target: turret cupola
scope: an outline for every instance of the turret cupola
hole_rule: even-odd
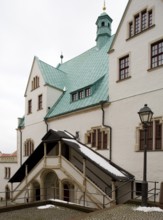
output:
[[[104,11],[98,18],[96,22],[97,28],[97,35],[96,37],[97,47],[100,48],[105,45],[109,38],[110,38],[111,34],[111,27],[112,19],[110,17],[105,11],[106,10],[105,3],[104,4],[103,11]]]

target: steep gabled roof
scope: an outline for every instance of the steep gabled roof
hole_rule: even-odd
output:
[[[45,82],[45,84],[49,85],[58,89],[63,90],[66,82],[67,80],[67,74],[60,70],[42,61],[37,58],[37,61],[41,72],[44,80]]]
[[[100,49],[96,46],[92,48],[84,53],[64,63],[59,65],[58,70],[62,71],[67,73],[66,78],[64,86],[65,90],[61,98],[54,105],[48,113],[46,118],[49,118],[78,110],[91,106],[98,105],[101,100],[108,101],[108,71],[109,73],[108,64],[108,57],[107,52],[109,48],[112,41],[113,37],[110,37],[107,43]],[[91,86],[93,92],[92,92],[91,96],[72,102],[71,97],[71,93],[78,91],[81,89],[88,87]]]
[[[114,38],[112,42],[108,51],[108,53],[112,51],[112,49],[115,49],[113,47],[115,42],[120,30],[122,24],[127,12],[132,0],[128,0],[128,2],[126,6],[125,10],[123,14],[119,24]]]

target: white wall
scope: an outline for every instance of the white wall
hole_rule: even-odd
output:
[[[137,113],[146,103],[154,112],[154,117],[163,117],[163,93],[163,66],[149,71],[150,65],[150,50],[151,44],[163,38],[163,31],[161,22],[163,19],[163,2],[160,0],[135,0],[137,1],[132,1],[125,16],[113,46],[114,51],[109,54],[109,96],[111,103],[108,109],[108,120],[113,128],[113,161],[135,175],[136,179],[142,180],[143,164],[143,152],[135,152],[136,138],[136,127],[139,126],[140,120]],[[132,20],[134,15],[146,8],[153,10],[153,21],[155,26],[148,30],[132,38],[127,40],[128,36],[128,23]],[[148,152],[148,180],[157,181],[163,181],[163,163],[162,159],[163,155],[163,151],[158,152],[154,151],[152,152]],[[119,82],[115,82],[118,80],[119,60],[118,59],[128,54],[130,57],[130,68],[129,70],[131,78]]]
[[[89,129],[90,130],[93,127],[102,126],[102,111],[100,105],[99,107],[92,110],[81,111],[77,113],[73,113],[66,116],[56,118],[48,123],[49,125],[49,129],[60,130],[66,130],[74,135],[76,134],[76,131],[79,131],[79,137],[81,142],[84,143],[85,143],[85,135]],[[98,150],[99,154],[100,153],[108,159],[109,159],[109,151],[107,150]],[[96,150],[98,149],[94,148],[92,149]]]

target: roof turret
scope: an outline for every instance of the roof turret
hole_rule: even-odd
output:
[[[106,43],[111,36],[111,27],[112,19],[110,17],[105,11],[106,9],[105,2],[104,0],[103,12],[98,18],[96,22],[97,28],[97,34],[96,38],[97,46],[99,49],[106,44]]]

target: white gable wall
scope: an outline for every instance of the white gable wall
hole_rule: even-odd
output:
[[[146,103],[154,111],[154,118],[159,117],[163,117],[163,104],[161,100],[163,100],[163,88],[162,84],[163,80],[163,68],[162,66],[156,69],[149,71],[150,67],[150,52],[151,44],[163,38],[163,34],[161,21],[163,20],[163,2],[160,0],[133,0],[130,5],[121,25],[113,46],[114,51],[110,52],[109,57],[109,96],[111,104],[108,109],[108,120],[113,128],[113,145],[112,149],[113,153],[113,161],[131,172],[138,180],[142,180],[143,168],[143,152],[137,151],[138,139],[136,129],[140,124],[140,120],[137,113]],[[153,10],[153,22],[155,26],[128,40],[128,23],[133,20],[133,16],[146,8]],[[148,152],[148,161],[147,165],[148,175],[147,173],[148,180],[163,182],[162,172],[163,174],[163,163],[162,159],[163,155],[163,151],[154,151],[152,152]],[[118,82],[119,72],[119,58],[123,57],[128,54],[130,58],[129,62],[130,68],[129,70],[131,78]],[[162,138],[163,136],[163,130],[162,132]]]
[[[51,108],[56,102],[62,94],[63,92],[61,90],[54,88],[50,86],[46,86],[47,92],[47,98],[46,100],[47,112],[49,107]]]
[[[21,136],[20,138],[21,133],[18,129],[18,153],[19,157],[21,153],[22,152],[22,162],[23,162],[28,158],[24,156],[24,142],[28,139],[30,139],[34,141],[34,148],[35,148],[40,144],[41,140],[42,137],[46,134],[47,130],[47,126],[44,119],[48,111],[48,107],[52,108],[52,106],[58,99],[62,93],[60,90],[54,88],[47,85],[44,80],[42,74],[40,70],[37,62],[37,58],[35,58],[33,64],[29,78],[26,91],[25,98],[25,126],[22,130],[22,144],[20,141]],[[32,89],[32,81],[35,76],[39,76],[39,87],[33,90]],[[38,96],[42,94],[42,104],[43,108],[40,110],[38,110]],[[32,99],[32,113],[28,114],[28,101]],[[21,147],[22,151],[19,151]]]
[[[27,87],[25,99],[25,124],[26,126],[37,123],[41,121],[45,115],[47,111],[45,104],[46,102],[46,89],[44,85],[45,84],[41,73],[37,63],[35,60],[33,66],[31,73]],[[38,76],[39,78],[39,87],[33,90],[32,89],[32,81],[35,76]],[[42,110],[38,110],[38,96],[42,94],[43,96],[43,108]],[[32,113],[30,114],[28,114],[28,101],[31,100],[32,100]]]
[[[159,40],[163,37],[162,26],[160,22],[163,20],[163,14],[161,10],[163,8],[161,0],[156,1],[152,0],[145,1],[137,0],[139,1],[134,1],[130,4],[129,9],[124,19],[117,36],[114,44],[113,45],[114,52],[109,54],[109,66],[110,70],[109,79],[109,93],[110,101],[114,101],[126,97],[139,94],[160,88],[162,87],[163,74],[159,73],[163,70],[157,70],[150,72],[148,70],[150,67],[150,44]],[[133,16],[145,8],[149,9],[153,9],[153,16],[155,27],[152,28],[136,36],[131,39],[128,39],[128,26],[129,22],[133,20]],[[118,68],[119,70],[119,58],[123,57],[129,53],[130,59],[130,72],[131,78],[125,81],[121,82],[117,82],[119,75]]]

